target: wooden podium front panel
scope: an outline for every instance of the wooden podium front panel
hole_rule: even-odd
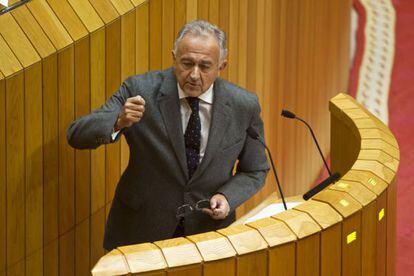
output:
[[[362,275],[379,275],[376,272],[376,257],[377,225],[377,212],[376,201],[373,201],[362,210],[362,217],[361,250],[361,256],[362,260],[361,263],[361,267]]]
[[[322,276],[341,276],[341,239],[342,233],[341,224],[337,224],[322,231],[321,234],[321,248],[320,257],[321,255],[320,274]]]
[[[228,276],[236,275],[236,258],[229,258],[227,259],[210,262],[205,262],[203,266],[203,275],[206,276],[229,275]]]
[[[296,275],[296,242],[291,242],[286,244],[285,244],[269,249],[268,254],[268,261],[269,259],[268,268],[268,275],[281,275],[292,276]]]
[[[342,275],[346,276],[350,276],[361,275],[361,212],[359,211],[344,220],[342,226]]]
[[[397,184],[395,178],[388,187],[387,192],[387,213],[386,211],[387,216],[386,251],[387,258],[386,263],[386,275],[392,276],[396,274],[396,266],[395,268],[396,263],[395,258],[396,260],[396,231],[397,209]]]
[[[387,253],[387,228],[388,214],[389,210],[387,207],[387,193],[385,192],[377,198],[375,214],[376,230],[377,234],[376,239],[376,275],[381,276],[386,275]]]
[[[319,275],[320,271],[320,234],[318,233],[299,240],[298,240],[297,244],[296,257],[296,275],[301,276],[309,275],[310,276]]]
[[[267,275],[267,264],[268,260],[267,255],[267,250],[261,250],[263,251],[258,251],[237,257],[237,275],[240,276],[250,276],[263,275]]]

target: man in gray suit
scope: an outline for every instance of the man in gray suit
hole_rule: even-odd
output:
[[[128,166],[119,180],[105,230],[104,247],[108,250],[124,245],[170,238],[218,229],[229,225],[234,221],[236,208],[253,195],[262,187],[269,168],[264,150],[261,144],[245,135],[250,126],[263,136],[263,128],[257,96],[220,78],[218,73],[226,67],[226,40],[224,32],[206,21],[194,21],[184,26],[178,34],[173,52],[174,67],[163,71],[156,71],[128,78],[114,95],[99,109],[75,121],[68,129],[68,140],[70,145],[76,148],[95,148],[103,144],[116,142],[124,134],[130,149],[130,158]],[[196,203],[207,198],[207,207],[194,209]],[[233,167],[238,159],[237,169],[233,175]]]

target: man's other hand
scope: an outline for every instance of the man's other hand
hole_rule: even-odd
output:
[[[210,207],[211,209],[204,208],[203,211],[204,212],[209,215],[214,219],[225,219],[229,213],[230,209],[228,202],[225,196],[221,194],[215,194],[210,200]]]
[[[145,101],[140,95],[133,97],[127,99],[127,100],[122,108],[121,112],[119,113],[117,121],[114,127],[115,132],[121,129],[130,127],[131,126],[135,123],[139,122],[140,120],[143,116],[145,109]]]

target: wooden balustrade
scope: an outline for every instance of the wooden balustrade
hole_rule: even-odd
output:
[[[150,243],[119,247],[100,259],[92,271],[92,275],[121,275],[143,273],[142,275],[310,275],[395,275],[396,177],[399,161],[399,152],[398,145],[390,130],[373,115],[348,95],[339,94],[330,101],[332,124],[331,128],[332,168],[341,172],[342,178],[307,201],[291,209],[270,217],[245,224],[238,224],[212,232]]]

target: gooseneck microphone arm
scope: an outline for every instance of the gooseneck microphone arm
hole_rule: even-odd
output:
[[[315,143],[324,163],[325,167],[327,170],[329,174],[329,176],[332,176],[332,174],[329,168],[321,150],[319,144],[313,131],[309,124],[304,120],[297,116],[293,113],[287,110],[282,110],[281,116],[292,119],[296,119],[304,123],[308,128],[312,136]]]
[[[280,183],[278,178],[276,170],[270,150],[265,143],[258,133],[251,127],[249,127],[246,131],[249,137],[260,142],[264,147],[267,151],[270,159],[272,168],[278,188],[283,204],[285,210],[287,210],[287,207]]]

